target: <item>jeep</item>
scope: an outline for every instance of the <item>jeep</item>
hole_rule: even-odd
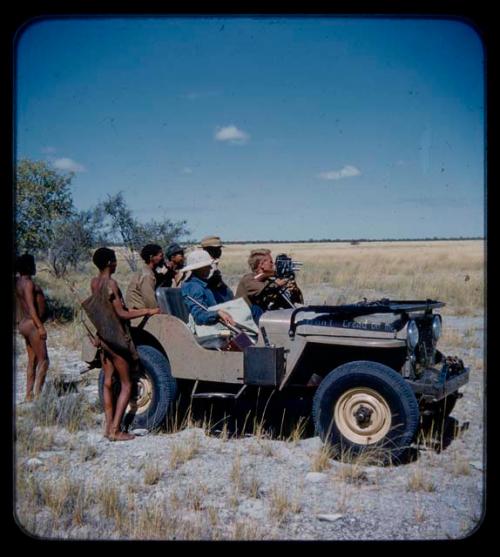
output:
[[[462,394],[457,391],[469,380],[469,371],[460,359],[442,354],[437,347],[442,327],[442,316],[435,312],[446,304],[435,300],[399,301],[385,299],[340,305],[308,305],[265,312],[260,318],[256,342],[240,351],[213,350],[202,346],[187,324],[189,315],[179,288],[157,288],[156,295],[162,314],[135,320],[130,329],[140,357],[140,371],[137,375],[133,395],[124,417],[127,428],[152,430],[161,426],[174,409],[181,392],[192,402],[198,399],[229,399],[235,408],[258,397],[265,398],[274,394],[291,404],[300,399],[308,403],[315,431],[322,441],[340,449],[337,454],[347,450],[356,455],[370,449],[381,450],[392,462],[401,459],[413,442],[424,420],[445,420]],[[103,374],[101,369],[99,390],[102,394]]]

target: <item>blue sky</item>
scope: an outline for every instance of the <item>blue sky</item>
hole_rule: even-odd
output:
[[[86,209],[121,190],[138,220],[158,219],[187,220],[194,239],[217,233],[227,241],[482,236],[485,228],[484,53],[479,35],[463,21],[439,19],[191,17],[179,18],[91,18],[43,19],[25,28],[18,38],[16,57],[16,157],[47,161],[62,172],[73,171],[72,192],[77,209]]]

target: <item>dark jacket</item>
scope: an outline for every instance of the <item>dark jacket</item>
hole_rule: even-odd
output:
[[[192,275],[181,285],[181,290],[184,301],[189,311],[197,325],[212,325],[218,322],[219,317],[217,311],[205,311],[187,298],[188,295],[206,307],[214,306],[218,303],[213,293],[206,282],[197,277]]]

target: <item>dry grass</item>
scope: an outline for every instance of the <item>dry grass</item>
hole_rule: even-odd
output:
[[[285,253],[304,264],[298,275],[298,280],[307,300],[320,286],[329,285],[337,290],[336,299],[323,300],[333,303],[358,301],[364,297],[383,296],[402,299],[435,298],[445,301],[448,305],[444,312],[452,310],[456,315],[468,315],[482,310],[484,305],[484,279],[485,265],[484,242],[480,240],[466,241],[404,242],[375,242],[363,243],[354,246],[347,242],[323,243],[249,244],[226,245],[220,263],[220,267],[229,285],[235,289],[241,276],[248,272],[247,261],[250,250],[257,248],[270,248],[273,254]],[[79,304],[68,287],[67,282],[73,283],[82,299],[88,296],[90,280],[96,273],[90,261],[78,272],[71,272],[66,280],[58,279],[42,270],[47,266],[40,261],[38,281],[60,307],[69,308],[77,317],[79,310]],[[124,291],[132,274],[122,255],[118,255],[118,267],[114,277]],[[68,341],[77,343],[78,333],[68,333]]]
[[[162,473],[159,466],[157,462],[149,460],[148,461],[145,466],[144,475],[144,483],[147,485],[153,485],[157,484],[161,477]]]
[[[476,348],[480,346],[477,340],[476,331],[474,328],[469,328],[462,333],[458,330],[454,328],[446,327],[446,322],[445,324],[442,336],[439,342],[440,349],[450,348],[464,350],[468,350]]]
[[[273,254],[284,253],[303,263],[298,280],[307,298],[308,293],[322,285],[333,285],[347,301],[356,301],[373,292],[400,299],[436,298],[444,301],[457,312],[466,314],[482,309],[484,301],[484,241],[443,241],[439,242],[371,242],[353,246],[348,243],[313,243],[309,244],[227,245],[219,266],[225,275],[234,279],[231,285],[235,286],[241,275],[247,272],[246,260],[251,250],[257,247],[266,247],[272,250]]]
[[[393,464],[390,449],[383,447],[367,447],[357,454],[351,449],[344,449],[334,456],[344,465],[349,465],[359,469],[366,466],[379,466],[377,467],[389,466]]]
[[[340,466],[335,474],[336,478],[344,482],[351,484],[360,485],[368,481],[368,477],[366,473],[359,464],[346,464]]]
[[[242,481],[241,470],[241,456],[239,451],[234,458],[230,472],[230,481],[233,483],[236,490],[239,493]]]
[[[420,524],[424,522],[426,518],[426,514],[424,509],[423,508],[420,504],[418,504],[414,512],[414,517],[415,523]]]
[[[143,507],[137,510],[135,517],[130,530],[130,536],[132,539],[145,540],[156,540],[171,539],[176,529],[177,523],[171,516],[168,516],[162,504],[156,501],[154,504]]]
[[[53,446],[54,440],[54,430],[43,427],[35,426],[32,420],[29,419],[17,420],[16,435],[16,444],[17,454],[29,457],[34,456],[40,452],[48,450]]]
[[[193,458],[198,454],[200,447],[200,442],[198,436],[192,433],[187,440],[181,442],[177,442],[172,445],[169,456],[169,468],[175,469]]]
[[[243,521],[239,520],[234,523],[232,534],[230,539],[235,540],[260,540],[264,539],[264,534],[261,530],[258,524],[253,521]]]
[[[34,424],[44,427],[57,426],[66,428],[69,432],[74,433],[80,430],[89,428],[95,424],[95,415],[87,399],[83,393],[68,393],[60,397],[53,383],[47,382],[41,395],[32,405],[30,418]]]
[[[427,477],[427,476],[420,467],[418,467],[409,475],[407,485],[407,490],[413,492],[418,492],[422,491],[427,492],[434,492],[436,489],[436,487],[432,480]]]
[[[243,494],[256,499],[260,497],[261,482],[256,475],[254,470],[250,467],[243,469],[241,461],[241,454],[238,452],[233,461],[229,477],[234,489],[233,495],[237,497],[238,495]]]
[[[331,460],[334,456],[334,452],[330,444],[324,444],[312,455],[311,462],[311,470],[314,472],[323,472],[331,468]]]
[[[84,442],[80,445],[79,449],[80,461],[85,462],[92,460],[97,457],[98,453],[97,449],[94,445]]]
[[[262,483],[257,476],[253,473],[254,474],[250,474],[246,480],[244,480],[242,488],[244,493],[250,497],[255,499],[260,498]]]
[[[112,518],[121,522],[122,520],[122,516],[125,512],[125,506],[121,497],[119,488],[111,481],[106,481],[96,491],[96,498],[100,505],[103,513],[106,518]]]
[[[468,476],[472,473],[472,469],[469,460],[465,457],[457,450],[453,453],[453,458],[451,462],[451,470],[453,475],[457,477],[464,476]]]
[[[261,450],[261,454],[266,457],[268,458],[272,458],[276,456],[275,450],[272,445],[268,440],[260,440],[259,442],[259,446]]]
[[[269,513],[270,517],[280,523],[286,520],[289,515],[293,513],[299,513],[301,509],[298,499],[290,495],[290,489],[286,486],[276,486],[271,489],[269,496]]]
[[[196,511],[200,511],[204,509],[205,505],[205,501],[208,494],[208,486],[201,482],[197,482],[194,486],[190,486],[187,491],[184,499],[186,504],[189,509]]]
[[[303,439],[304,433],[307,426],[308,418],[306,417],[300,417],[294,427],[290,435],[286,440],[294,445]]]

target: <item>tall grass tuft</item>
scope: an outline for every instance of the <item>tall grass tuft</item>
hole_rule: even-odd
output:
[[[290,514],[294,513],[295,514],[300,512],[301,508],[298,500],[290,495],[290,491],[288,487],[274,485],[270,492],[269,501],[270,508],[269,511],[270,516],[276,520],[280,524],[286,520]]]
[[[33,403],[32,412],[32,419],[34,423],[43,427],[54,426],[64,427],[69,431],[73,433],[80,430],[89,428],[95,424],[95,416],[86,396],[82,393],[69,393],[59,397],[56,387],[51,383],[47,383],[39,398]]]
[[[181,465],[195,457],[198,453],[200,448],[200,441],[196,434],[191,434],[188,439],[181,442],[175,442],[172,446],[169,456],[169,464],[170,468],[175,469],[181,466]]]

